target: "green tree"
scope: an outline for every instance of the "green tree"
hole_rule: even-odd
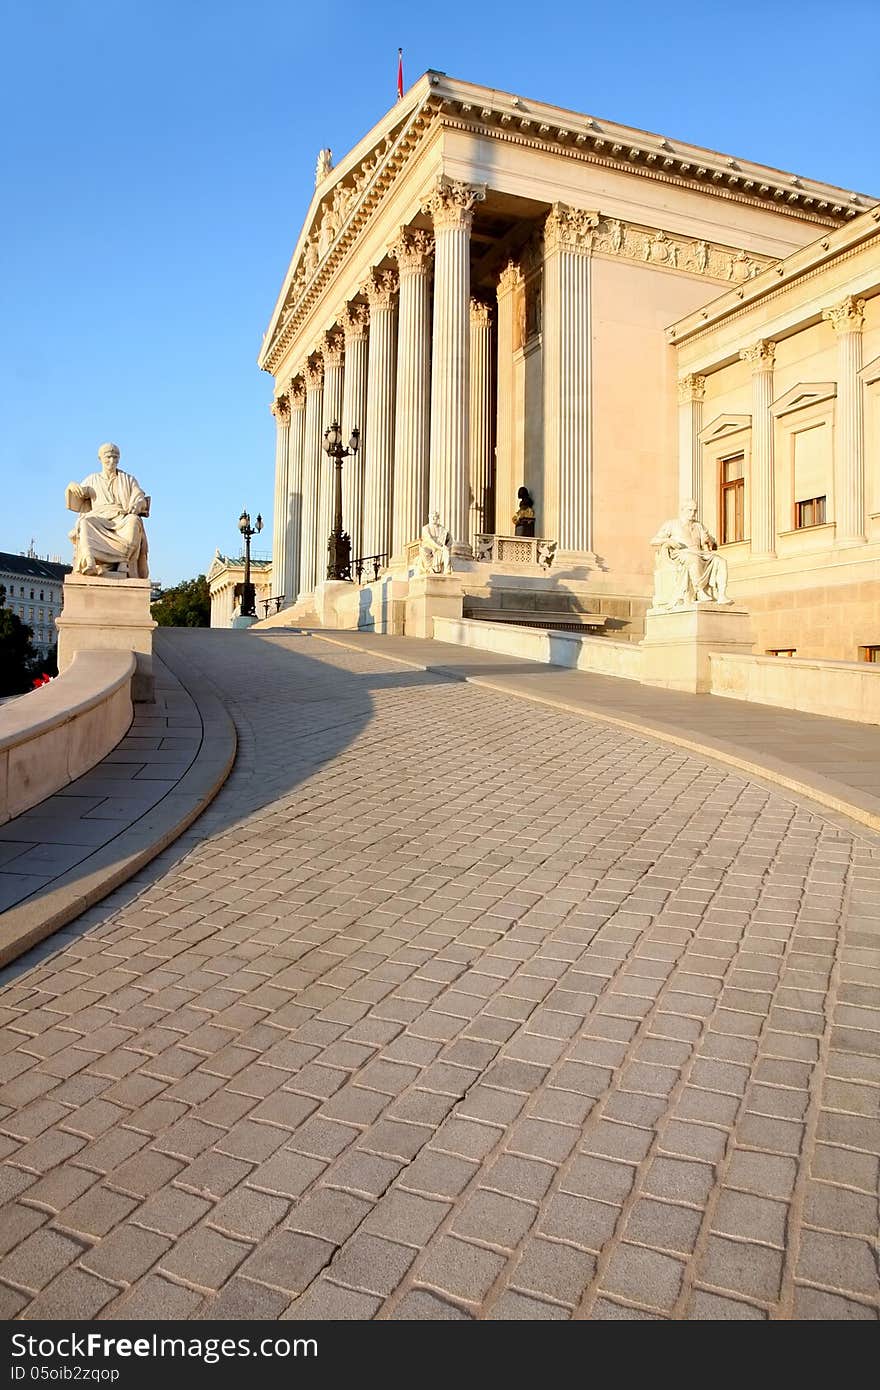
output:
[[[153,619],[161,626],[190,627],[210,627],[210,597],[209,586],[205,575],[200,575],[196,578],[183,582],[163,592],[158,600],[151,605]]]
[[[22,693],[30,689],[34,673],[39,664],[39,657],[32,643],[33,630],[5,605],[6,593],[5,587],[0,584],[0,697]]]

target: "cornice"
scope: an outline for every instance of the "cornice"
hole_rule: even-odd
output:
[[[831,228],[858,215],[870,202],[861,195],[847,194],[830,186],[607,122],[448,79],[431,72],[416,85],[417,103],[402,113],[400,125],[393,125],[394,107],[373,131],[378,141],[358,162],[352,156],[366,147],[364,141],[332,172],[337,178],[320,202],[311,204],[308,232],[303,234],[258,359],[261,368],[274,373],[300,327],[388,190],[425,140],[439,128],[456,128],[530,148],[550,149],[573,160],[610,168],[747,205],[770,207],[777,213]]]

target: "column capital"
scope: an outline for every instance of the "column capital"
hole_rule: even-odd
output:
[[[345,342],[343,332],[337,327],[322,335],[321,346],[321,352],[325,369],[341,367],[343,363]]]
[[[486,185],[472,185],[459,181],[441,178],[428,197],[422,208],[423,213],[432,217],[435,230],[469,230],[472,224],[474,207],[476,203],[484,200],[486,195]]]
[[[544,255],[559,251],[579,252],[587,255],[592,252],[594,233],[601,219],[598,212],[570,207],[561,203],[555,203],[545,221],[544,228]]]
[[[492,326],[492,310],[490,305],[479,299],[472,297],[469,304],[470,320],[471,326],[487,329]]]
[[[290,423],[290,409],[287,395],[282,394],[273,400],[270,406],[270,412],[275,417],[276,423],[280,428]]]
[[[831,323],[835,333],[860,333],[864,326],[864,311],[866,300],[847,295],[842,301],[822,311],[822,319]]]
[[[523,276],[519,265],[511,259],[501,272],[498,279],[497,292],[499,298],[512,292],[523,284]]]
[[[680,404],[702,402],[705,396],[706,377],[698,374],[689,374],[678,379],[678,400]]]
[[[288,399],[291,410],[300,410],[304,408],[305,402],[305,388],[304,383],[301,377],[295,377],[291,379],[288,389]]]
[[[362,292],[366,295],[371,313],[377,310],[390,310],[393,306],[394,298],[397,292],[399,284],[399,278],[397,272],[389,270],[379,271],[374,269],[362,287]]]
[[[397,261],[400,273],[426,273],[430,267],[430,259],[434,249],[434,239],[430,232],[419,229],[401,228],[397,239],[389,249],[389,254]]]
[[[308,359],[303,370],[306,391],[311,392],[323,389],[324,379],[324,365],[321,356]]]
[[[741,350],[739,354],[740,360],[750,363],[753,375],[773,370],[775,359],[775,343],[769,340],[760,339],[749,347]]]
[[[349,303],[344,308],[340,318],[346,346],[352,342],[366,340],[368,335],[369,321],[369,310],[367,304],[357,303]]]

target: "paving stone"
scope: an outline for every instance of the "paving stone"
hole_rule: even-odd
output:
[[[333,1279],[373,1294],[387,1297],[401,1281],[416,1257],[416,1250],[365,1233],[358,1233],[353,1236],[335,1257],[329,1271]]]
[[[97,1238],[105,1235],[128,1216],[137,1205],[136,1200],[110,1191],[101,1184],[97,1184],[58,1213],[53,1224],[59,1228],[91,1238]]]
[[[745,1240],[752,1240],[785,1248],[789,1208],[787,1204],[721,1187],[711,1222],[711,1230]]]
[[[556,1304],[548,1303],[527,1295],[508,1290],[492,1305],[487,1315],[490,1320],[567,1320],[570,1316],[569,1310]]]
[[[400,1182],[405,1188],[428,1195],[451,1198],[458,1196],[468,1184],[479,1169],[479,1165],[453,1155],[429,1147],[425,1148],[401,1174]]]
[[[596,1271],[596,1261],[592,1255],[560,1243],[536,1239],[529,1243],[511,1278],[512,1285],[518,1289],[544,1295],[574,1307],[578,1304]]]
[[[801,1240],[801,1248],[796,1271],[798,1277],[839,1291],[866,1295],[876,1300],[878,1293],[878,1276],[876,1259],[869,1242],[858,1238],[804,1229]]]
[[[451,1227],[459,1235],[472,1237],[494,1245],[510,1249],[514,1248],[532,1225],[537,1215],[537,1209],[532,1205],[497,1193],[479,1189],[466,1198],[461,1206],[457,1208]]]
[[[287,1311],[281,1315],[282,1320],[308,1321],[313,1320],[364,1320],[373,1318],[382,1305],[382,1298],[341,1286],[322,1276],[317,1279],[305,1293],[294,1300]]]
[[[295,1232],[282,1230],[271,1235],[261,1243],[239,1269],[239,1275],[293,1295],[302,1293],[329,1262],[335,1247],[328,1242]]]
[[[82,1267],[102,1278],[121,1284],[131,1284],[150,1269],[169,1246],[169,1240],[155,1233],[140,1228],[128,1222],[117,1228],[83,1256],[81,1261]]]
[[[318,1186],[305,1198],[294,1206],[286,1222],[289,1228],[319,1237],[335,1245],[342,1245],[361,1225],[372,1210],[372,1202],[342,1190],[327,1186]]]
[[[157,1275],[150,1274],[134,1285],[127,1295],[105,1309],[101,1316],[105,1318],[114,1319],[164,1322],[192,1317],[203,1302],[203,1293],[171,1282]]]
[[[486,1295],[505,1266],[506,1260],[504,1256],[450,1236],[442,1236],[428,1251],[424,1260],[417,1269],[416,1278],[456,1298],[479,1304]]]
[[[208,1224],[231,1236],[250,1241],[258,1241],[280,1223],[289,1210],[289,1202],[283,1198],[271,1196],[241,1185],[217,1204],[207,1218]]]
[[[193,1226],[212,1209],[210,1202],[184,1190],[173,1187],[166,1187],[153,1195],[137,1209],[132,1218],[135,1224],[169,1237],[179,1237]]]
[[[203,1288],[218,1290],[251,1251],[250,1245],[234,1240],[207,1227],[200,1226],[181,1237],[161,1258],[158,1271]]]
[[[692,1296],[687,1315],[690,1318],[698,1320],[766,1320],[768,1314],[751,1304],[702,1291],[696,1291]]]
[[[671,1311],[680,1293],[685,1267],[680,1261],[640,1246],[621,1243],[613,1253],[601,1281],[604,1292],[616,1293],[648,1307]]]
[[[64,1234],[44,1227],[35,1231],[26,1238],[0,1262],[0,1277],[13,1284],[36,1290],[41,1290],[83,1253],[83,1244]]]
[[[105,1282],[79,1268],[67,1268],[50,1283],[28,1307],[24,1317],[31,1320],[64,1321],[90,1321],[118,1295],[119,1290],[116,1285]]]
[[[726,1174],[726,1182],[730,1187],[742,1189],[761,1195],[786,1200],[791,1197],[797,1174],[797,1164],[793,1159],[736,1148],[732,1153]]]
[[[449,1204],[393,1188],[369,1213],[363,1223],[363,1230],[377,1235],[422,1249],[449,1212]]]
[[[635,1204],[627,1220],[624,1230],[625,1237],[631,1242],[688,1256],[694,1250],[702,1219],[700,1212],[687,1207],[642,1198]]]
[[[779,1296],[782,1273],[782,1252],[752,1243],[738,1242],[713,1236],[709,1238],[703,1257],[698,1261],[697,1276],[701,1281],[719,1288],[760,1300],[776,1301]]]
[[[397,1320],[469,1320],[472,1315],[430,1292],[426,1290],[413,1290],[406,1294],[397,1304],[391,1316]]]
[[[794,1300],[794,1317],[799,1320],[872,1320],[877,1321],[880,1316],[878,1309],[835,1294],[805,1286],[796,1286]]]

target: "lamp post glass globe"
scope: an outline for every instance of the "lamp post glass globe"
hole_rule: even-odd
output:
[[[342,444],[342,431],[338,421],[334,421],[325,429],[323,447],[335,466],[335,505],[334,526],[328,541],[328,556],[327,579],[351,581],[351,538],[344,532],[342,513],[342,467],[344,457],[358,453],[360,435],[357,427],[353,427],[348,448]]]

